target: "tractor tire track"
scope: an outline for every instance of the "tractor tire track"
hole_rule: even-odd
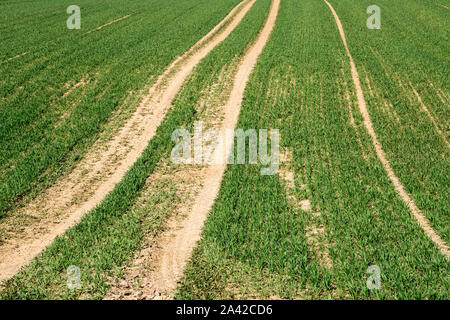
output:
[[[85,33],[86,34],[88,34],[92,32],[97,31],[101,29],[114,23],[118,22],[127,18],[133,15],[132,13],[119,18],[102,25]]]
[[[412,90],[423,110],[425,112],[435,128],[436,132],[440,135],[443,140],[448,148],[450,148],[450,144],[445,135],[440,128],[438,124],[433,116],[423,101],[421,97],[415,88],[414,88],[411,83]]]

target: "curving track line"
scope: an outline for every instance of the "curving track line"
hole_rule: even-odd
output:
[[[85,34],[89,34],[90,33],[101,29],[112,24],[120,21],[125,19],[129,17],[134,14],[128,14],[124,16],[109,22],[100,26],[85,33]]]

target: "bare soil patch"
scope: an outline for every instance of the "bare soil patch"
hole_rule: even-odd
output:
[[[0,63],[0,64],[3,63],[16,59],[25,55],[29,53],[28,51],[23,53],[22,53],[12,57],[8,58],[4,61]]]
[[[437,133],[439,134],[449,149],[450,147],[450,145],[446,137],[442,131],[439,127],[435,119],[424,103],[421,97],[414,87],[413,88],[411,84],[412,90],[413,92],[419,102],[422,107],[422,108],[429,118],[433,124]]]

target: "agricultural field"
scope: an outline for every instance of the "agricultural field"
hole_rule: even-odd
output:
[[[450,296],[450,182],[449,173],[450,145],[450,2],[446,0],[219,0],[99,0],[62,1],[36,0],[26,2],[0,0],[0,273],[0,299],[131,299],[166,300],[253,299],[448,300]],[[73,5],[80,9],[79,27],[69,28]]]

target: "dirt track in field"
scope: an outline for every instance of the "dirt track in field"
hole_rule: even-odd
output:
[[[222,21],[185,53],[176,59],[158,79],[132,115],[118,133],[109,141],[96,144],[92,148],[69,175],[60,180],[42,194],[9,217],[4,219],[1,227],[0,252],[0,281],[9,279],[64,232],[78,223],[83,216],[100,203],[121,179],[145,149],[165,115],[178,91],[197,64],[215,47],[231,33],[255,2],[245,0],[236,6]]]
[[[408,207],[416,220],[425,233],[436,245],[442,254],[446,256],[447,258],[450,257],[450,250],[448,246],[431,226],[429,221],[417,206],[414,201],[407,192],[392,168],[378,139],[374,130],[362,89],[357,69],[349,49],[343,27],[337,14],[332,6],[328,1],[324,0],[324,1],[329,7],[334,17],[348,57],[351,67],[351,72],[356,91],[359,108],[364,120],[364,124],[371,138],[377,155],[393,185],[398,194]]]
[[[180,214],[168,221],[166,231],[159,235],[149,253],[151,257],[149,264],[149,271],[144,275],[145,279],[139,279],[145,283],[147,293],[151,291],[151,296],[140,296],[141,299],[171,299],[194,248],[200,238],[204,223],[218,194],[224,172],[227,164],[208,164],[202,171],[201,187],[196,194],[192,206],[189,210],[182,208]],[[248,50],[240,62],[232,84],[232,88],[228,100],[222,108],[223,112],[223,118],[217,129],[222,132],[228,129],[234,129],[237,124],[245,88],[250,75],[264,47],[268,40],[275,25],[281,0],[273,0],[268,17],[256,40]],[[216,153],[221,149],[217,148],[216,152],[211,158],[216,159],[227,159],[231,149],[225,150],[225,156]],[[117,292],[113,292],[105,298],[124,298]],[[133,277],[125,276],[126,281],[132,281]],[[137,298],[132,295],[131,299]]]

